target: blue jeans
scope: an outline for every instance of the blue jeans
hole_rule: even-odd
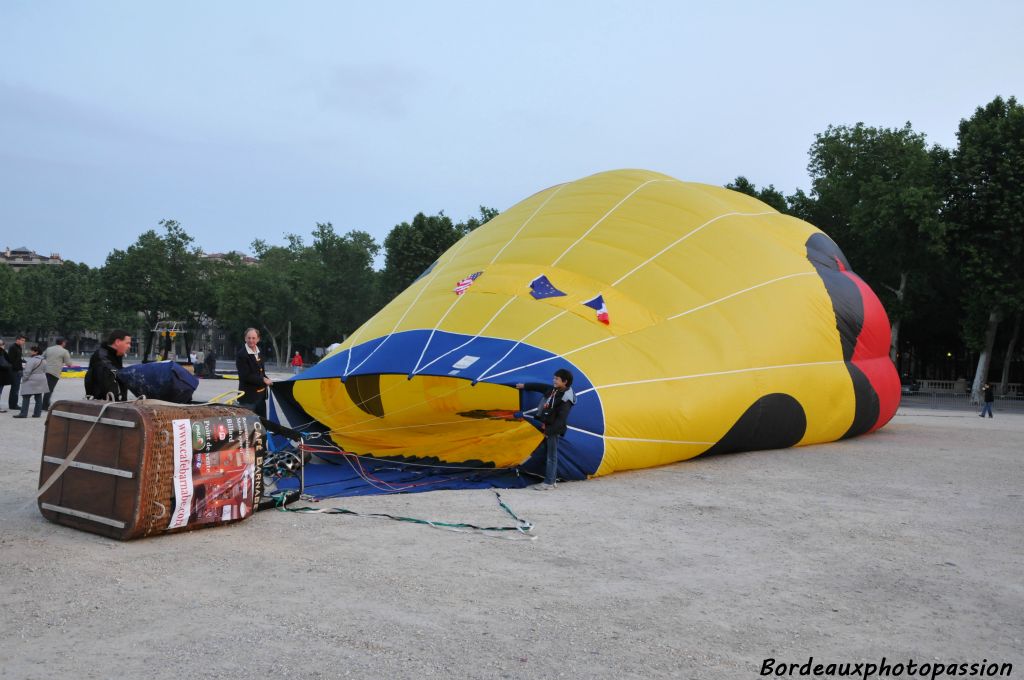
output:
[[[8,405],[11,410],[18,409],[19,407],[19,396],[21,380],[24,371],[11,371],[12,381],[10,389]]]
[[[546,435],[544,443],[546,451],[546,462],[544,483],[553,485],[555,483],[557,474],[557,449],[559,436],[555,435]]]
[[[992,402],[984,402],[982,410],[980,415],[983,417],[987,414],[989,418],[993,417],[992,412]]]
[[[19,415],[27,418],[30,400],[34,397],[35,399],[35,407],[33,413],[33,417],[40,417],[42,408],[42,394],[35,394],[31,395],[22,395],[22,403]]]

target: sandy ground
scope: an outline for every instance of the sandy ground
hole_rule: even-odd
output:
[[[891,424],[876,434],[829,445],[723,456],[564,485],[552,492],[506,491],[502,496],[518,514],[535,523],[536,541],[509,541],[378,519],[266,511],[234,526],[123,543],[49,524],[34,506],[44,421],[0,415],[0,475],[5,493],[0,501],[0,677],[12,679],[282,677],[307,678],[756,678],[765,658],[794,663],[820,662],[1008,662],[1024,674],[1024,473],[1024,414],[998,414],[991,420],[962,412],[902,409]],[[490,491],[443,492],[327,501],[350,509],[483,524],[507,524]],[[57,398],[78,398],[82,381],[65,378],[58,386]],[[224,382],[205,381],[196,396],[205,398],[224,389]]]

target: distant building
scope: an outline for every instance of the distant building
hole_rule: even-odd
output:
[[[17,269],[21,269],[32,266],[39,265],[58,265],[63,263],[63,260],[58,253],[52,253],[48,256],[41,255],[23,246],[18,248],[12,249],[8,246],[0,255],[0,262],[8,265]]]
[[[229,253],[214,253],[204,254],[202,257],[207,260],[214,261],[227,261],[230,259],[238,258],[243,264],[250,265],[257,264],[259,260],[254,257],[246,255],[237,251],[233,251]]]

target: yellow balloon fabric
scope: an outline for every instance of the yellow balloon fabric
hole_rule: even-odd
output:
[[[702,454],[827,442],[879,428],[892,417],[899,400],[898,377],[888,357],[889,325],[878,299],[851,270],[839,248],[821,231],[741,193],[637,169],[601,173],[547,189],[520,202],[456,243],[428,270],[324,360],[275,392],[284,397],[289,418],[320,427],[343,449],[357,453],[509,467],[524,462],[543,438],[530,413],[542,395],[516,389],[516,383],[549,384],[556,368],[571,370],[577,399],[559,447],[559,477],[573,479],[671,463]]]

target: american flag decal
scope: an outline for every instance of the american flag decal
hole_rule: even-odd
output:
[[[454,289],[454,293],[457,295],[462,295],[483,272],[481,271],[472,274],[458,281]]]

